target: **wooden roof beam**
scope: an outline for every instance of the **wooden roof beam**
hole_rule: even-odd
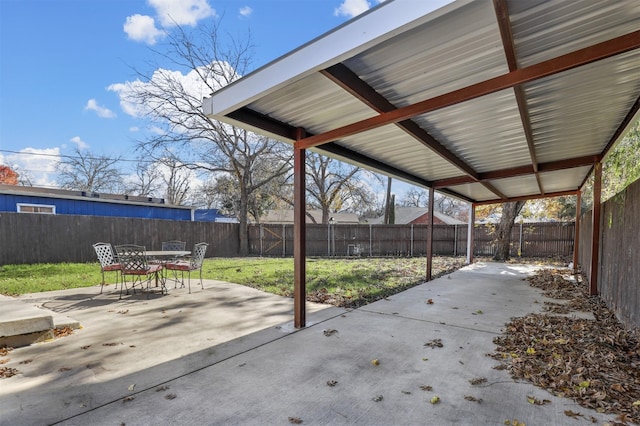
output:
[[[494,0],[494,7],[496,14],[499,29],[508,65],[509,71],[514,71],[519,68],[517,58],[508,8],[505,0]],[[522,85],[516,85],[513,88],[530,156],[533,169],[540,192],[544,195],[544,189],[538,171],[538,164],[535,149],[529,111]]]
[[[640,29],[633,32],[554,58],[523,68],[456,90],[410,105],[344,126],[316,135],[304,138],[295,144],[300,148],[310,148],[369,130],[412,118],[416,116],[473,99],[521,84],[549,76],[636,49],[640,47]]]
[[[513,197],[505,199],[507,200],[499,199],[489,200],[477,202],[474,204],[477,206],[481,205],[496,204],[506,202],[525,201],[535,199],[554,198],[552,197],[567,196],[576,195],[578,191],[574,190],[569,191],[565,191],[557,192],[542,194],[535,194],[527,196]]]
[[[579,157],[539,164],[538,169],[539,173],[556,171],[585,166],[593,165],[599,161],[599,156],[587,156]],[[522,166],[480,173],[479,176],[480,181],[487,181],[521,176],[533,174],[534,171],[531,165]],[[438,189],[444,187],[448,187],[476,182],[467,176],[458,176],[450,178],[433,181],[434,188]]]

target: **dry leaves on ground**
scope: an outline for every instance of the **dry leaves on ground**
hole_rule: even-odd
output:
[[[493,340],[497,346],[495,353],[489,355],[506,365],[513,378],[526,379],[560,397],[572,398],[582,406],[602,413],[615,414],[628,421],[640,423],[640,404],[633,404],[640,399],[640,347],[638,330],[633,331],[625,330],[601,299],[586,295],[586,285],[562,277],[566,270],[539,270],[536,275],[528,279],[532,286],[542,289],[546,297],[569,300],[568,309],[594,313],[594,320],[548,314],[531,314],[518,318],[514,318],[507,325],[503,335]]]
[[[64,326],[66,327],[57,328],[53,329],[55,338],[59,338],[68,336],[72,334],[73,334],[73,329],[68,326]]]

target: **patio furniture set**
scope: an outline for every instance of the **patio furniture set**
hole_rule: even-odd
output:
[[[137,285],[140,289],[146,289],[148,298],[151,282],[155,280],[155,287],[159,287],[162,294],[168,294],[166,284],[167,280],[173,280],[176,288],[178,283],[185,287],[184,273],[187,272],[189,293],[191,293],[190,282],[191,271],[199,270],[201,287],[204,289],[202,278],[202,267],[208,244],[203,242],[195,244],[192,251],[185,250],[186,242],[173,240],[162,243],[162,249],[158,251],[147,251],[145,246],[133,244],[116,245],[114,249],[111,243],[100,242],[92,244],[99,261],[102,275],[101,294],[105,283],[105,272],[116,272],[116,288],[120,282],[120,299],[124,290],[129,295],[129,288],[126,277],[130,277],[131,288],[134,294]],[[169,271],[173,272],[169,279]],[[180,278],[177,276],[180,271]]]

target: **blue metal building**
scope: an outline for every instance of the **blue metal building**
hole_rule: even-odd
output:
[[[17,212],[26,213],[82,215],[122,217],[194,221],[194,209],[190,207],[170,205],[165,204],[163,199],[112,194],[87,193],[79,191],[70,191],[55,189],[6,185],[0,184],[0,212]]]

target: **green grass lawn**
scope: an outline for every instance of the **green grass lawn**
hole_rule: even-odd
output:
[[[307,300],[341,306],[355,307],[383,298],[413,286],[423,281],[426,273],[426,258],[359,258],[355,259],[307,259]],[[98,263],[60,263],[58,264],[6,265],[0,267],[0,294],[12,295],[100,285],[101,277]],[[204,260],[203,278],[232,282],[248,286],[272,293],[291,297],[293,293],[293,258],[213,258]],[[435,257],[433,272],[435,276],[458,269],[464,262],[464,258]],[[106,273],[106,282],[113,283],[115,279],[115,272]]]

